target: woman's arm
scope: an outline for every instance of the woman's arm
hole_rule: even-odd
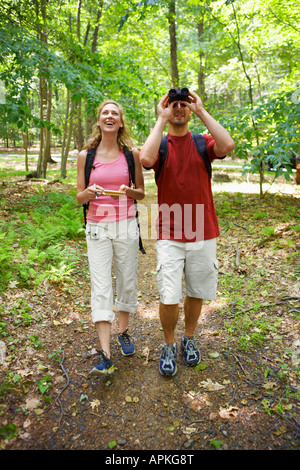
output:
[[[78,203],[82,205],[88,203],[91,199],[95,199],[95,193],[98,197],[102,194],[103,188],[97,185],[95,189],[93,184],[86,189],[85,178],[85,167],[87,152],[87,150],[83,150],[78,154],[77,163],[77,193],[76,197]]]

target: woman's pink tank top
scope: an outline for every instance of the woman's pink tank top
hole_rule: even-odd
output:
[[[126,196],[122,196],[117,199],[113,199],[111,196],[103,195],[90,201],[87,217],[87,222],[113,222],[124,219],[130,218],[135,216],[134,200]],[[122,184],[129,185],[129,174],[128,165],[124,154],[122,151],[118,158],[111,162],[99,162],[95,156],[92,170],[90,176],[89,186],[95,184],[99,185],[105,189],[118,190]]]

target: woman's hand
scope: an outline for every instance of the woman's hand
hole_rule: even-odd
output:
[[[86,188],[86,191],[88,196],[88,200],[96,199],[103,194],[104,188],[98,185],[94,184]]]

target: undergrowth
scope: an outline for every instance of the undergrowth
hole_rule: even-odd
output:
[[[38,286],[43,280],[47,279],[54,282],[68,279],[79,261],[78,251],[72,242],[82,236],[82,214],[80,207],[76,204],[74,192],[47,192],[40,188],[37,194],[25,195],[16,205],[13,209],[6,205],[6,199],[2,200],[1,209],[7,212],[11,215],[0,223],[0,291],[5,290],[10,283],[27,288]]]

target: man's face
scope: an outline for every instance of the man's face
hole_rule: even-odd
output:
[[[191,113],[190,109],[184,101],[175,101],[169,104],[169,108],[171,109],[171,117],[169,118],[169,122],[174,125],[177,126],[186,125],[190,119]]]

